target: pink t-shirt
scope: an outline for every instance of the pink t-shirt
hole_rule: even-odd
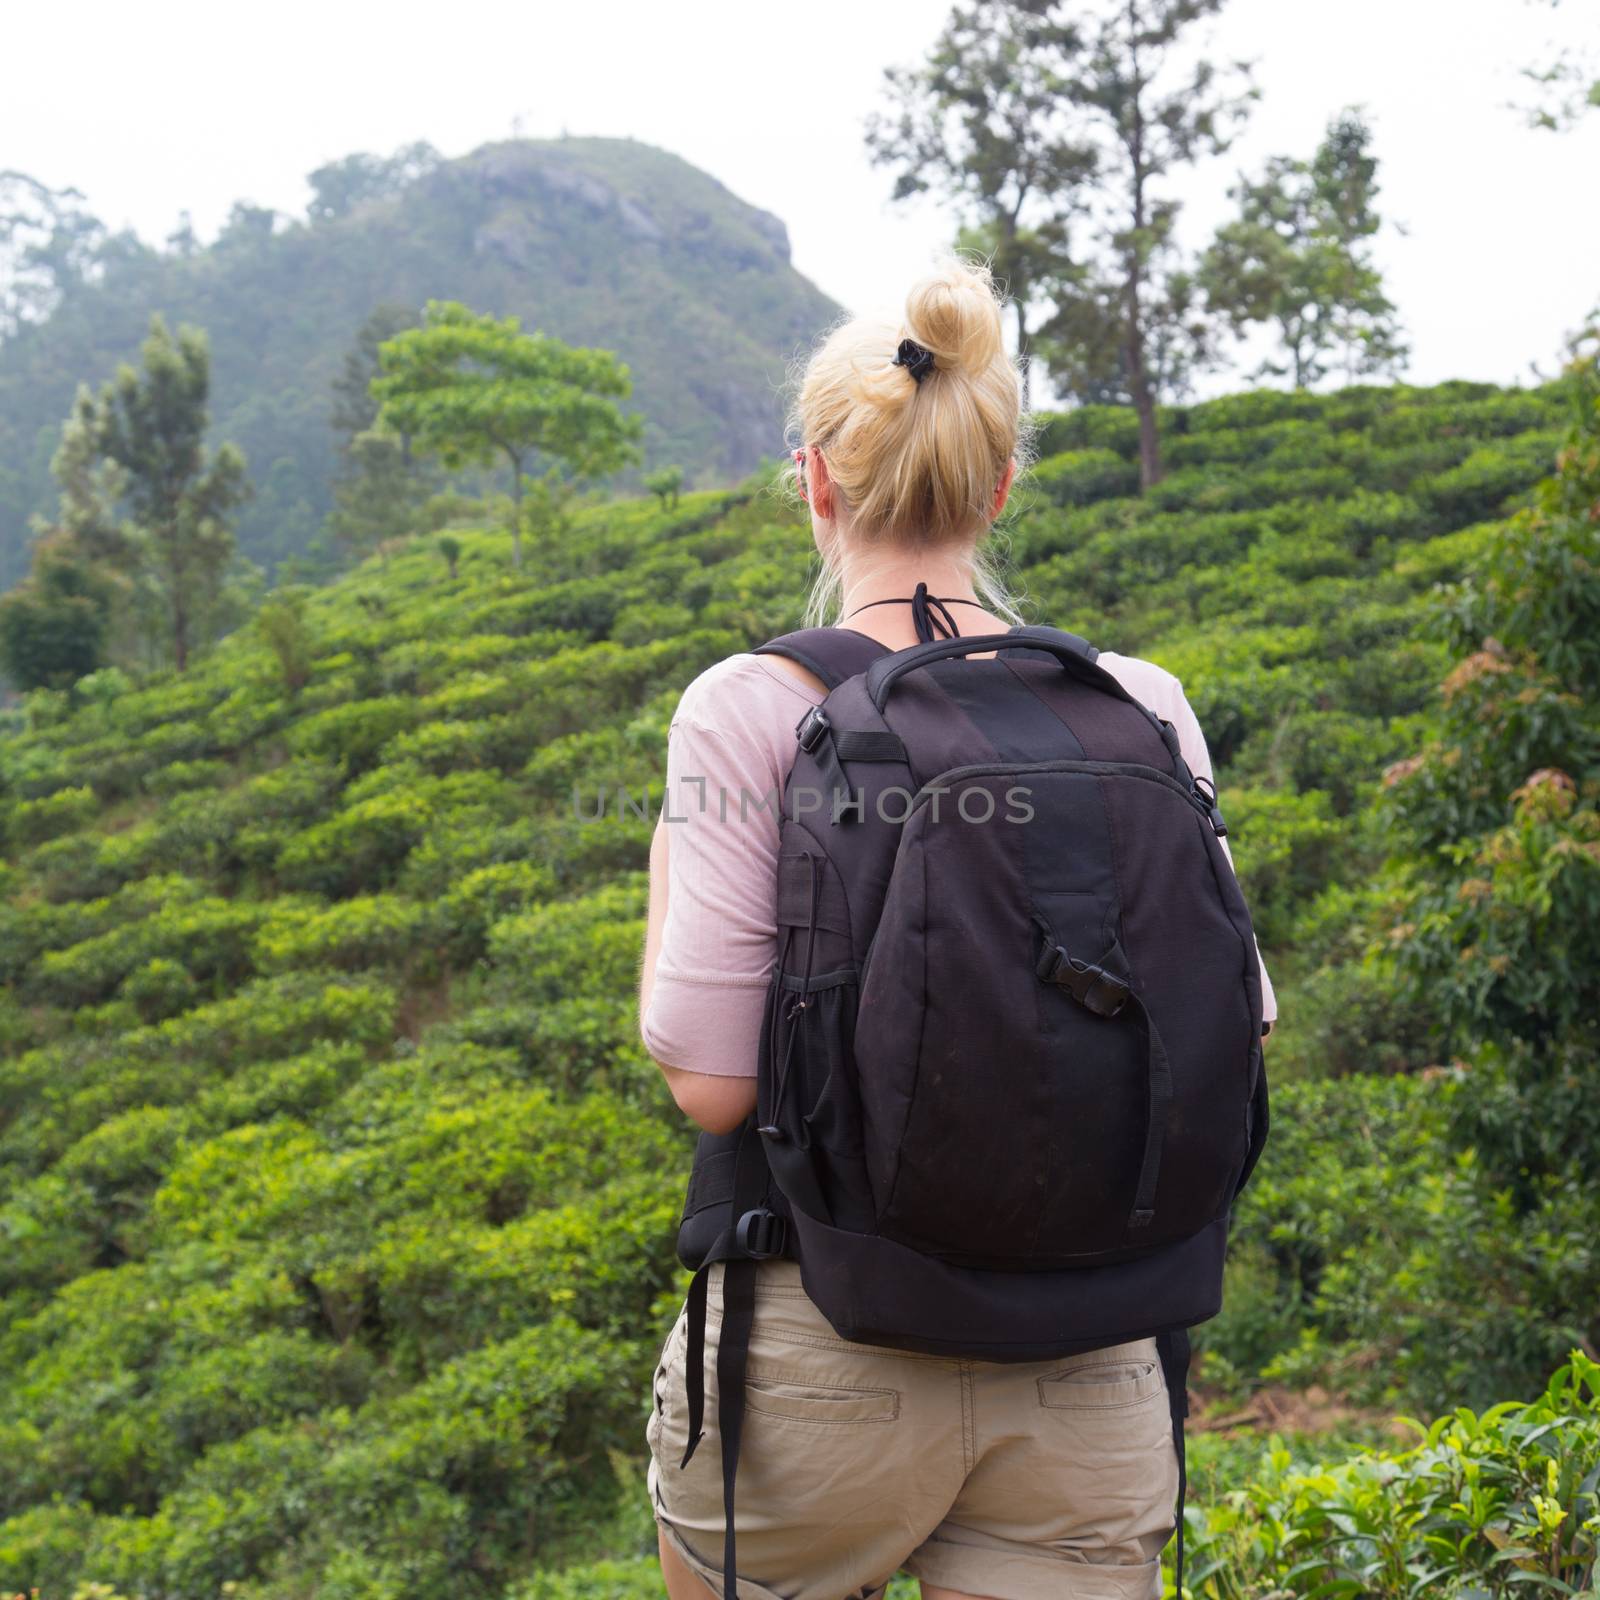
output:
[[[704,670],[686,687],[670,725],[663,815],[669,819],[667,909],[650,1001],[640,1025],[651,1058],[667,1066],[723,1076],[754,1076],[766,988],[777,952],[776,886],[781,794],[795,751],[795,726],[807,707],[825,697],[767,657],[741,652]],[[1204,737],[1176,676],[1141,658],[1103,651],[1097,659],[1140,701],[1173,725],[1192,773],[1210,778],[1213,770]],[[1275,997],[1263,963],[1264,1020],[1276,1019]],[[750,797],[741,810],[741,789]]]

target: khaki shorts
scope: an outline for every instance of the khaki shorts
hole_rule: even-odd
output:
[[[887,1350],[840,1339],[802,1289],[797,1263],[779,1259],[760,1262],[735,1506],[740,1596],[748,1600],[867,1600],[901,1567],[924,1582],[998,1600],[1158,1600],[1161,1551],[1173,1529],[1178,1470],[1166,1390],[1153,1338],[1047,1362],[999,1363]],[[686,1319],[681,1313],[661,1353],[646,1436],[652,1453],[647,1481],[658,1523],[683,1560],[721,1596],[723,1508],[714,1374],[723,1270],[717,1265],[708,1280],[706,1434],[686,1469],[679,1465],[687,1438],[684,1386]]]

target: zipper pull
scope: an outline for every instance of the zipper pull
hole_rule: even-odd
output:
[[[1192,779],[1191,793],[1196,799],[1198,807],[1207,817],[1217,837],[1226,837],[1227,829],[1218,802],[1217,791],[1214,782],[1203,776],[1197,776]]]

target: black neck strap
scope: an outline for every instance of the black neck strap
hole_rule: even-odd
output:
[[[952,604],[963,604],[982,608],[981,603],[952,597],[935,597],[928,594],[926,582],[919,582],[912,597],[884,599],[866,603],[847,614],[843,620],[873,606],[885,604],[908,604],[912,606],[914,623],[919,641],[923,643],[933,642],[935,638],[960,638],[959,629],[947,607]]]

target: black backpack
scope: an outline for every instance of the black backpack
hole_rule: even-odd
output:
[[[1230,1210],[1262,1151],[1268,1124],[1260,978],[1250,914],[1219,840],[1225,831],[1214,788],[1190,774],[1173,727],[1133,698],[1084,640],[1051,627],[1021,627],[1006,634],[934,640],[896,652],[846,627],[793,632],[757,648],[806,665],[830,691],[800,722],[780,818],[777,957],[765,1007],[755,1114],[734,1134],[700,1136],[677,1245],[691,1279],[686,1339],[687,1463],[703,1433],[706,1283],[712,1263],[725,1262],[717,1375],[725,1500],[724,1596],[737,1593],[733,1509],[756,1261],[781,1254],[798,1260],[805,1292],[844,1339],[984,1360],[1040,1361],[1155,1335],[1169,1392],[1180,1471],[1177,1556],[1180,1590],[1188,1329],[1219,1311]]]

